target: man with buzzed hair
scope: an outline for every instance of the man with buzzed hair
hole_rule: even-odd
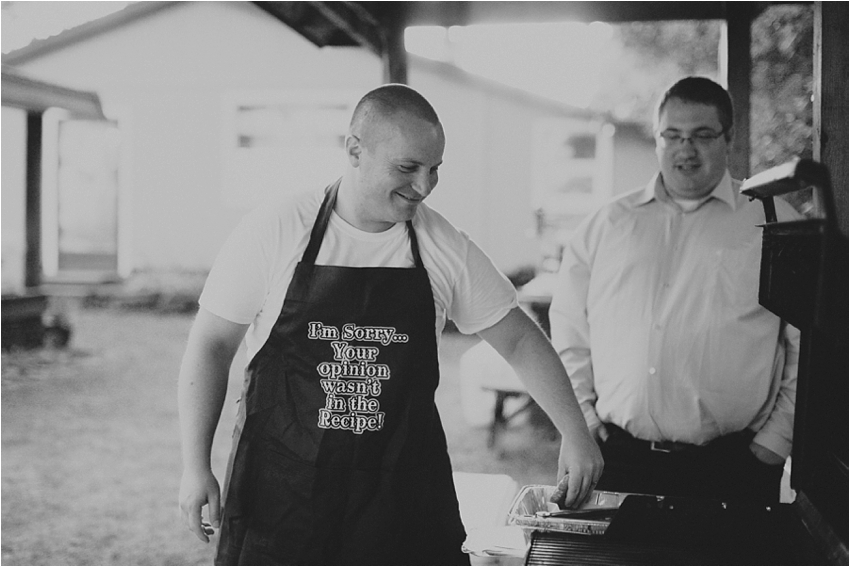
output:
[[[384,85],[365,95],[355,109],[345,144],[347,164],[343,177],[324,190],[314,190],[277,209],[248,214],[221,250],[206,284],[181,367],[178,392],[184,465],[179,501],[186,525],[204,542],[220,526],[216,563],[328,565],[469,564],[461,548],[464,537],[444,434],[433,398],[440,377],[436,344],[449,317],[463,333],[478,333],[511,363],[563,435],[558,475],[568,474],[564,506],[577,506],[588,496],[602,472],[602,457],[587,429],[559,358],[542,332],[518,306],[514,288],[471,239],[423,202],[437,184],[445,143],[443,128],[433,108],[417,91],[402,85]],[[231,360],[244,336],[249,362],[221,510],[219,484],[210,469],[210,447],[223,402]],[[202,507],[207,506],[210,525],[201,520]]]

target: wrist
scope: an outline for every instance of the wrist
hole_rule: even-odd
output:
[[[212,472],[211,464],[209,459],[202,457],[184,457],[183,466],[184,474],[200,475],[204,475]]]
[[[752,454],[760,461],[768,465],[775,466],[781,465],[785,462],[785,458],[778,454],[755,442],[751,442],[749,448]]]

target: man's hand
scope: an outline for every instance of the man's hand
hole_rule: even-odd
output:
[[[178,405],[180,421],[182,458],[184,468],[179,495],[179,502],[183,522],[201,541],[208,542],[213,529],[219,527],[220,503],[220,489],[217,481],[211,471],[210,456],[214,436],[226,395],[229,372],[234,356],[248,328],[247,324],[243,325],[226,320],[201,307],[191,329],[178,380]],[[209,523],[202,523],[201,509],[208,504]]]
[[[751,441],[750,450],[757,459],[765,464],[774,466],[783,464],[786,459],[763,446]]]
[[[599,448],[591,436],[587,434],[570,437],[562,437],[558,475],[559,480],[557,489],[551,500],[563,508],[578,508],[588,499],[602,474],[604,464]]]
[[[528,389],[529,393],[552,420],[562,436],[558,479],[568,472],[567,487],[561,505],[571,507],[580,506],[589,495],[602,473],[603,461],[599,448],[590,434],[563,364],[540,327],[519,307],[515,307],[496,324],[477,333],[500,353],[512,367]]]
[[[183,522],[199,539],[205,542],[209,542],[209,536],[214,533],[213,528],[218,529],[220,525],[220,493],[219,484],[210,470],[199,474],[184,471],[181,481],[179,501]],[[202,521],[202,507],[208,503],[209,523]]]

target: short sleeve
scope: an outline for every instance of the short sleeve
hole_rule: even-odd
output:
[[[484,330],[496,324],[512,309],[518,305],[516,290],[507,277],[496,268],[492,261],[474,242],[470,240],[465,261],[456,281],[453,291],[453,296],[448,316],[462,333],[471,334]]]
[[[263,239],[263,231],[269,232],[267,219],[263,219],[258,213],[248,213],[228,238],[218,255],[209,274],[199,302],[203,308],[220,317],[239,324],[251,324],[262,307],[267,295],[271,268],[268,261],[270,243],[267,235]]]

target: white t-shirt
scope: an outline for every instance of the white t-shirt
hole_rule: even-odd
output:
[[[285,204],[271,208],[260,208],[247,214],[228,239],[216,259],[199,301],[203,308],[220,317],[236,323],[250,324],[246,337],[248,361],[262,347],[279,315],[295,268],[305,250],[324,195],[323,189],[301,195]],[[423,263],[428,273],[434,297],[436,317],[435,330],[438,341],[448,316],[462,333],[472,334],[488,328],[502,319],[517,303],[516,293],[512,284],[493,264],[489,257],[463,232],[455,228],[440,214],[423,203],[418,206],[413,222]],[[398,223],[388,230],[378,233],[364,232],[350,225],[334,212],[331,216],[317,259],[316,264],[355,267],[413,267],[414,261],[405,223]]]

